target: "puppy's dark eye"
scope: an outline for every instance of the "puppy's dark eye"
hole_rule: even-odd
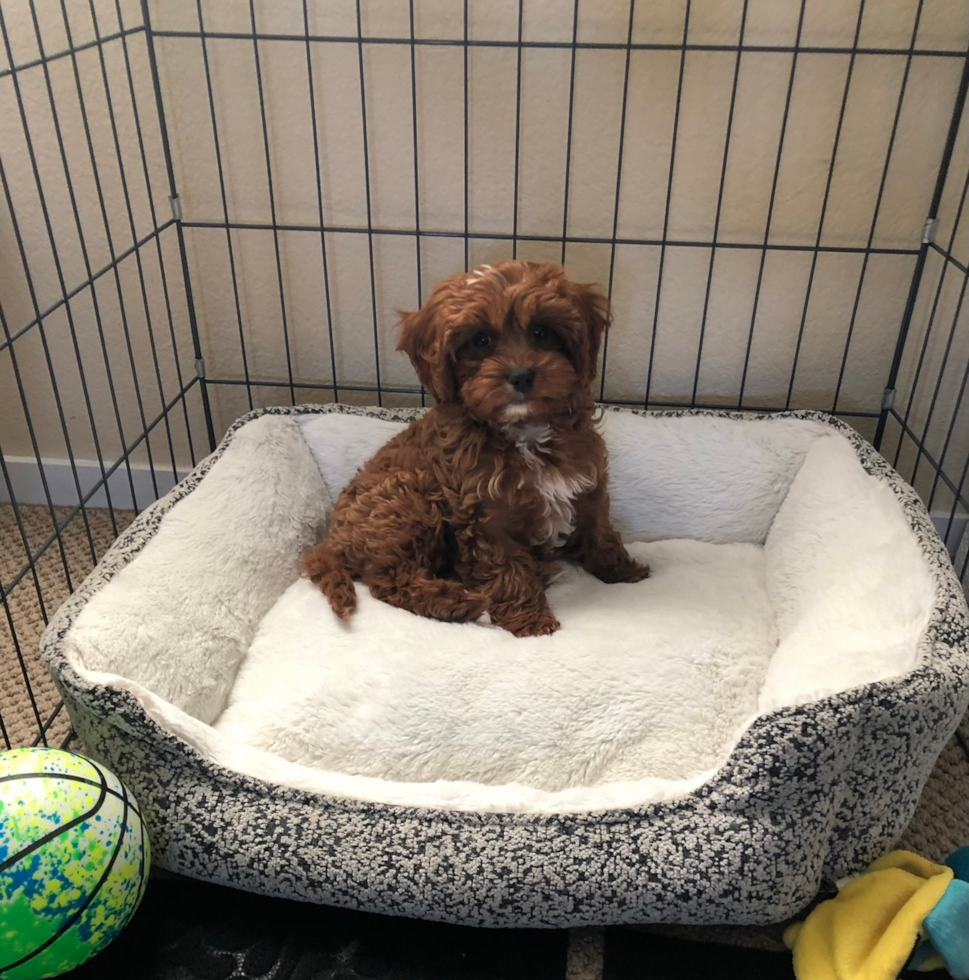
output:
[[[533,340],[540,342],[547,340],[550,335],[550,330],[545,324],[539,324],[531,327],[531,335]]]
[[[472,344],[476,347],[482,349],[487,349],[491,347],[493,342],[490,334],[485,331],[480,331],[472,337]]]

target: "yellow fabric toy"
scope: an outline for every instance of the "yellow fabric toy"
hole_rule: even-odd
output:
[[[794,923],[785,930],[784,942],[793,952],[795,974],[798,980],[895,980],[904,968],[920,938],[920,930],[925,919],[942,898],[953,878],[952,868],[934,863],[908,851],[894,851],[875,861],[866,872],[843,883],[836,897],[818,905],[803,922]]]

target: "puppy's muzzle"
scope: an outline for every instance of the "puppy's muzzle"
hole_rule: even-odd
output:
[[[534,369],[518,368],[510,372],[508,378],[508,382],[517,393],[524,395],[528,393],[533,388],[536,373]]]

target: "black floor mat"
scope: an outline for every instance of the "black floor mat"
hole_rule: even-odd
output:
[[[563,980],[569,934],[560,930],[484,930],[352,912],[246,894],[221,887],[179,879],[152,878],[139,911],[122,935],[104,952],[68,975],[73,980],[266,980]]]
[[[604,980],[714,980],[795,980],[790,954],[645,935],[633,929],[613,928],[606,930]]]
[[[166,875],[151,879],[142,905],[124,933],[100,955],[66,976],[74,980],[565,980],[569,935],[565,930],[490,930],[432,923],[348,911],[258,896]],[[789,954],[673,939],[630,928],[605,929],[603,980],[794,980]],[[598,977],[598,969],[592,967],[575,980]],[[904,975],[913,978],[945,977],[943,973]]]

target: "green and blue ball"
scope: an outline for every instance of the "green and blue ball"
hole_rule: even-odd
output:
[[[0,980],[39,980],[69,971],[108,945],[127,924],[144,894],[150,861],[149,842],[136,802],[115,775],[99,764],[65,751],[25,747],[0,754]]]

